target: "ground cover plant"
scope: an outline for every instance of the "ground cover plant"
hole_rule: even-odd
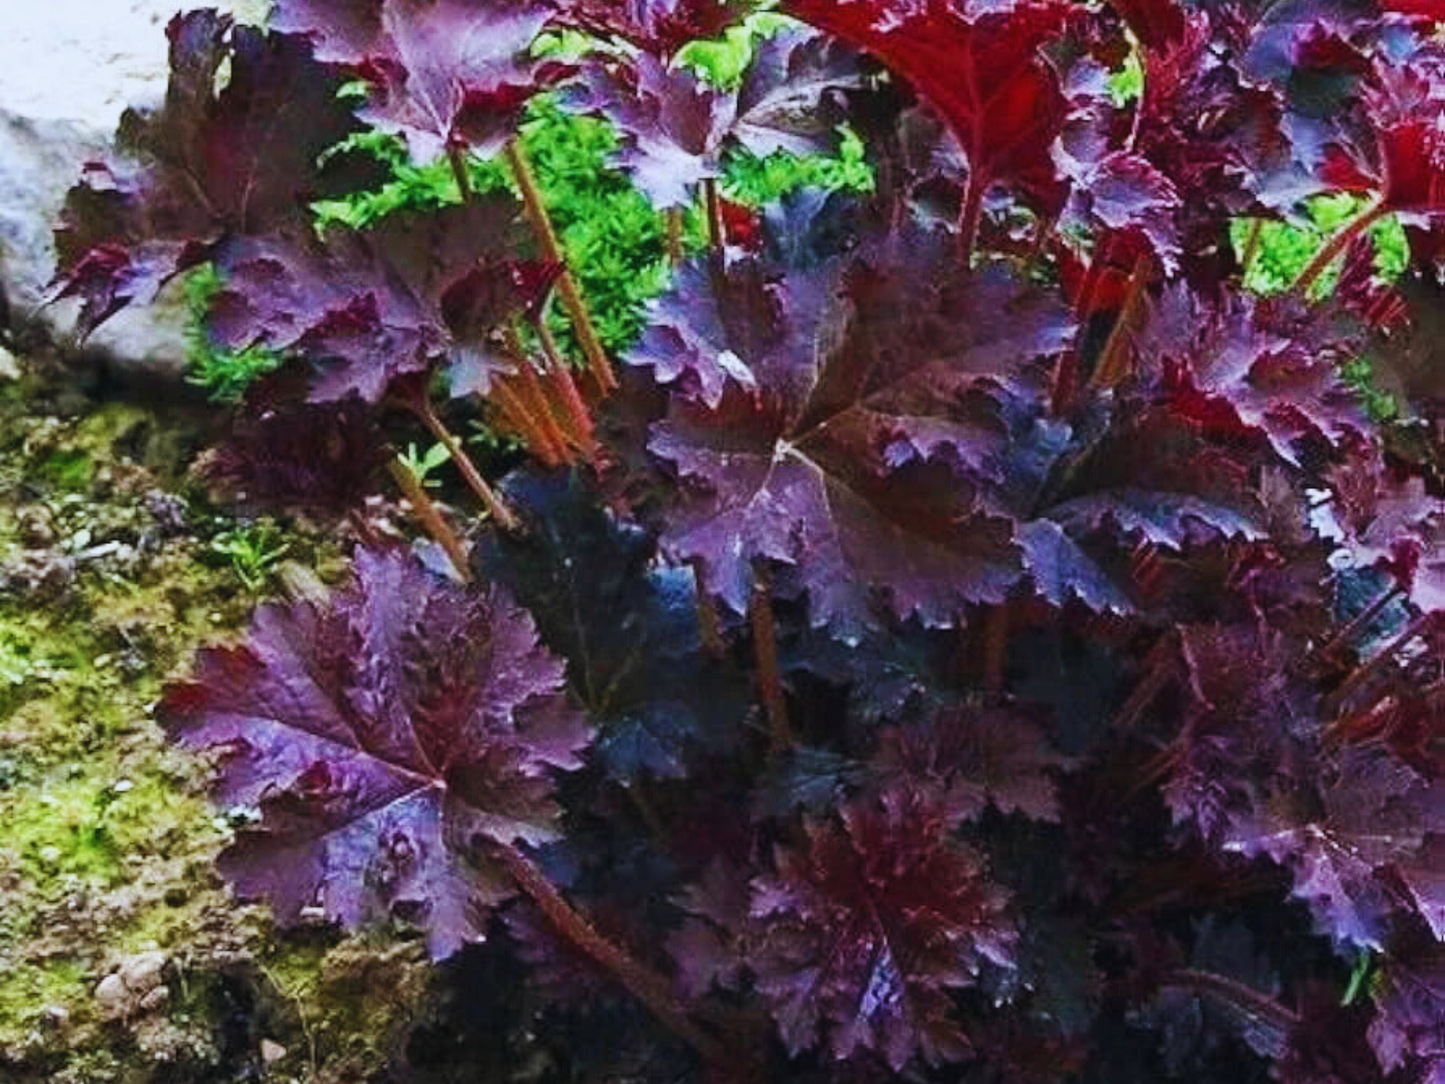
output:
[[[331,591],[302,582],[258,610],[246,639],[205,649],[156,707],[163,727],[215,765],[216,797],[242,822],[220,865],[241,896],[269,898],[278,917],[412,930],[438,961],[482,953],[489,992],[471,1025],[507,1080],[526,1072],[516,1051],[546,1035],[546,1079],[772,1079],[1440,1084],[1445,1078],[1445,442],[1438,340],[1445,203],[1445,63],[1430,5],[1340,5],[787,0],[728,73],[697,40],[735,37],[749,5],[722,1],[279,0],[264,31],[199,10],[171,23],[172,85],[161,108],[127,116],[117,159],[88,166],[57,232],[59,283],[94,325],[195,268],[221,394],[241,403],[207,470],[239,503],[348,524],[352,579]],[[538,129],[574,126],[598,142],[610,201],[652,261],[628,266],[593,221],[558,236],[558,165],[539,154]],[[863,147],[870,173],[825,187],[760,184],[772,157]],[[373,496],[394,487],[410,505],[416,538],[376,516]],[[1281,240],[1315,233],[1301,260]]]

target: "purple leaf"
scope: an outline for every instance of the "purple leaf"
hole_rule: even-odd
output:
[[[479,841],[540,843],[558,836],[550,773],[576,768],[591,732],[562,696],[563,664],[539,646],[530,618],[497,588],[463,589],[426,573],[404,551],[357,551],[355,583],[324,600],[263,607],[244,646],[203,650],[193,679],[169,688],[157,716],[178,741],[219,754],[218,800],[230,805],[260,805],[260,825],[243,830],[222,858],[223,868],[242,894],[269,896],[284,923],[315,903],[348,926],[390,913],[426,927],[431,953],[440,958],[482,932],[487,908],[515,893],[515,887],[482,860]]]
[[[209,9],[173,19],[168,28],[172,74],[164,105],[155,113],[125,114],[119,143],[135,159],[94,166],[70,194],[55,234],[61,295],[78,294],[84,299],[82,326],[86,332],[132,301],[148,302],[170,277],[208,258],[212,246],[227,236],[253,236],[288,227],[305,228],[307,202],[321,192],[317,157],[357,128],[355,119],[337,95],[342,73],[313,59],[305,40],[235,25]]]
[[[964,279],[923,235],[891,237],[869,248],[841,274],[837,263],[788,275],[784,290],[773,286],[749,263],[734,264],[713,295],[714,306],[686,311],[681,301],[663,301],[664,322],[637,359],[680,375],[667,419],[653,427],[650,450],[675,468],[684,488],[663,537],[664,547],[705,561],[708,587],[738,610],[745,604],[753,560],[764,559],[799,566],[818,623],[866,621],[870,586],[885,590],[899,616],[917,612],[930,624],[951,624],[965,601],[999,599],[1022,571],[1009,523],[980,509],[966,469],[990,470],[988,453],[1007,446],[987,396],[1063,345],[1069,323],[1050,295],[1021,286],[994,269]],[[667,341],[691,345],[682,366],[660,346]],[[700,389],[703,403],[688,402],[688,388]],[[711,406],[709,390],[722,386],[723,396]]]
[[[806,845],[776,851],[776,873],[755,879],[747,960],[778,1025],[784,1043],[793,1055],[823,1043],[838,1060],[874,1050],[898,1073],[915,1055],[932,1064],[959,1058],[969,1041],[951,1016],[948,989],[972,985],[984,963],[1008,968],[1016,935],[1005,913],[1007,893],[987,878],[982,856],[951,838],[949,816],[896,792],[886,792],[877,800],[844,805],[840,821],[809,822]]]

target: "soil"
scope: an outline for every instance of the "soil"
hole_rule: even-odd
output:
[[[408,1079],[421,1023],[427,1046],[457,1046],[443,1020],[455,995],[455,972],[427,965],[420,942],[401,930],[346,937],[326,925],[280,932],[264,908],[237,904],[212,869],[233,822],[206,799],[207,765],[170,745],[148,712],[167,679],[183,674],[197,645],[235,635],[265,596],[278,590],[289,560],[328,580],[344,572],[338,543],[304,522],[281,522],[271,532],[286,554],[257,573],[218,553],[215,541],[248,525],[212,504],[188,472],[218,416],[204,404],[169,394],[150,401],[82,385],[86,377],[42,356],[0,369],[0,826],[0,1081],[17,1084],[261,1081],[331,1082]],[[427,1079],[478,1079],[450,1054]]]

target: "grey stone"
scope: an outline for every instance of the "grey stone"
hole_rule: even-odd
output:
[[[161,1008],[169,999],[169,988],[164,985],[159,985],[148,992],[139,1000],[138,1007],[141,1012],[148,1013],[154,1012]]]
[[[134,999],[131,992],[118,974],[110,974],[100,981],[94,992],[98,1012],[103,1020],[112,1021],[124,1019],[130,1015],[134,1005]]]
[[[166,954],[158,950],[151,950],[138,953],[125,959],[117,972],[128,989],[135,995],[144,995],[161,985],[163,973],[168,960]]]

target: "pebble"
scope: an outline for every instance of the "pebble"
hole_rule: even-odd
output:
[[[107,1021],[124,1020],[139,1013],[153,1012],[161,1007],[169,998],[169,989],[161,981],[169,959],[161,950],[147,950],[125,958],[115,972],[102,979],[95,988],[94,995],[100,1016]]]
[[[139,953],[123,961],[118,972],[126,987],[137,995],[144,995],[161,985],[163,971],[168,961],[166,954],[158,950],[152,950]]]
[[[111,974],[102,979],[96,988],[94,994],[98,1011],[102,1019],[109,1021],[122,1020],[130,1014],[133,1004],[133,995],[118,974]]]
[[[285,1047],[270,1039],[262,1039],[260,1046],[260,1054],[263,1064],[271,1066],[286,1056],[287,1051]]]

